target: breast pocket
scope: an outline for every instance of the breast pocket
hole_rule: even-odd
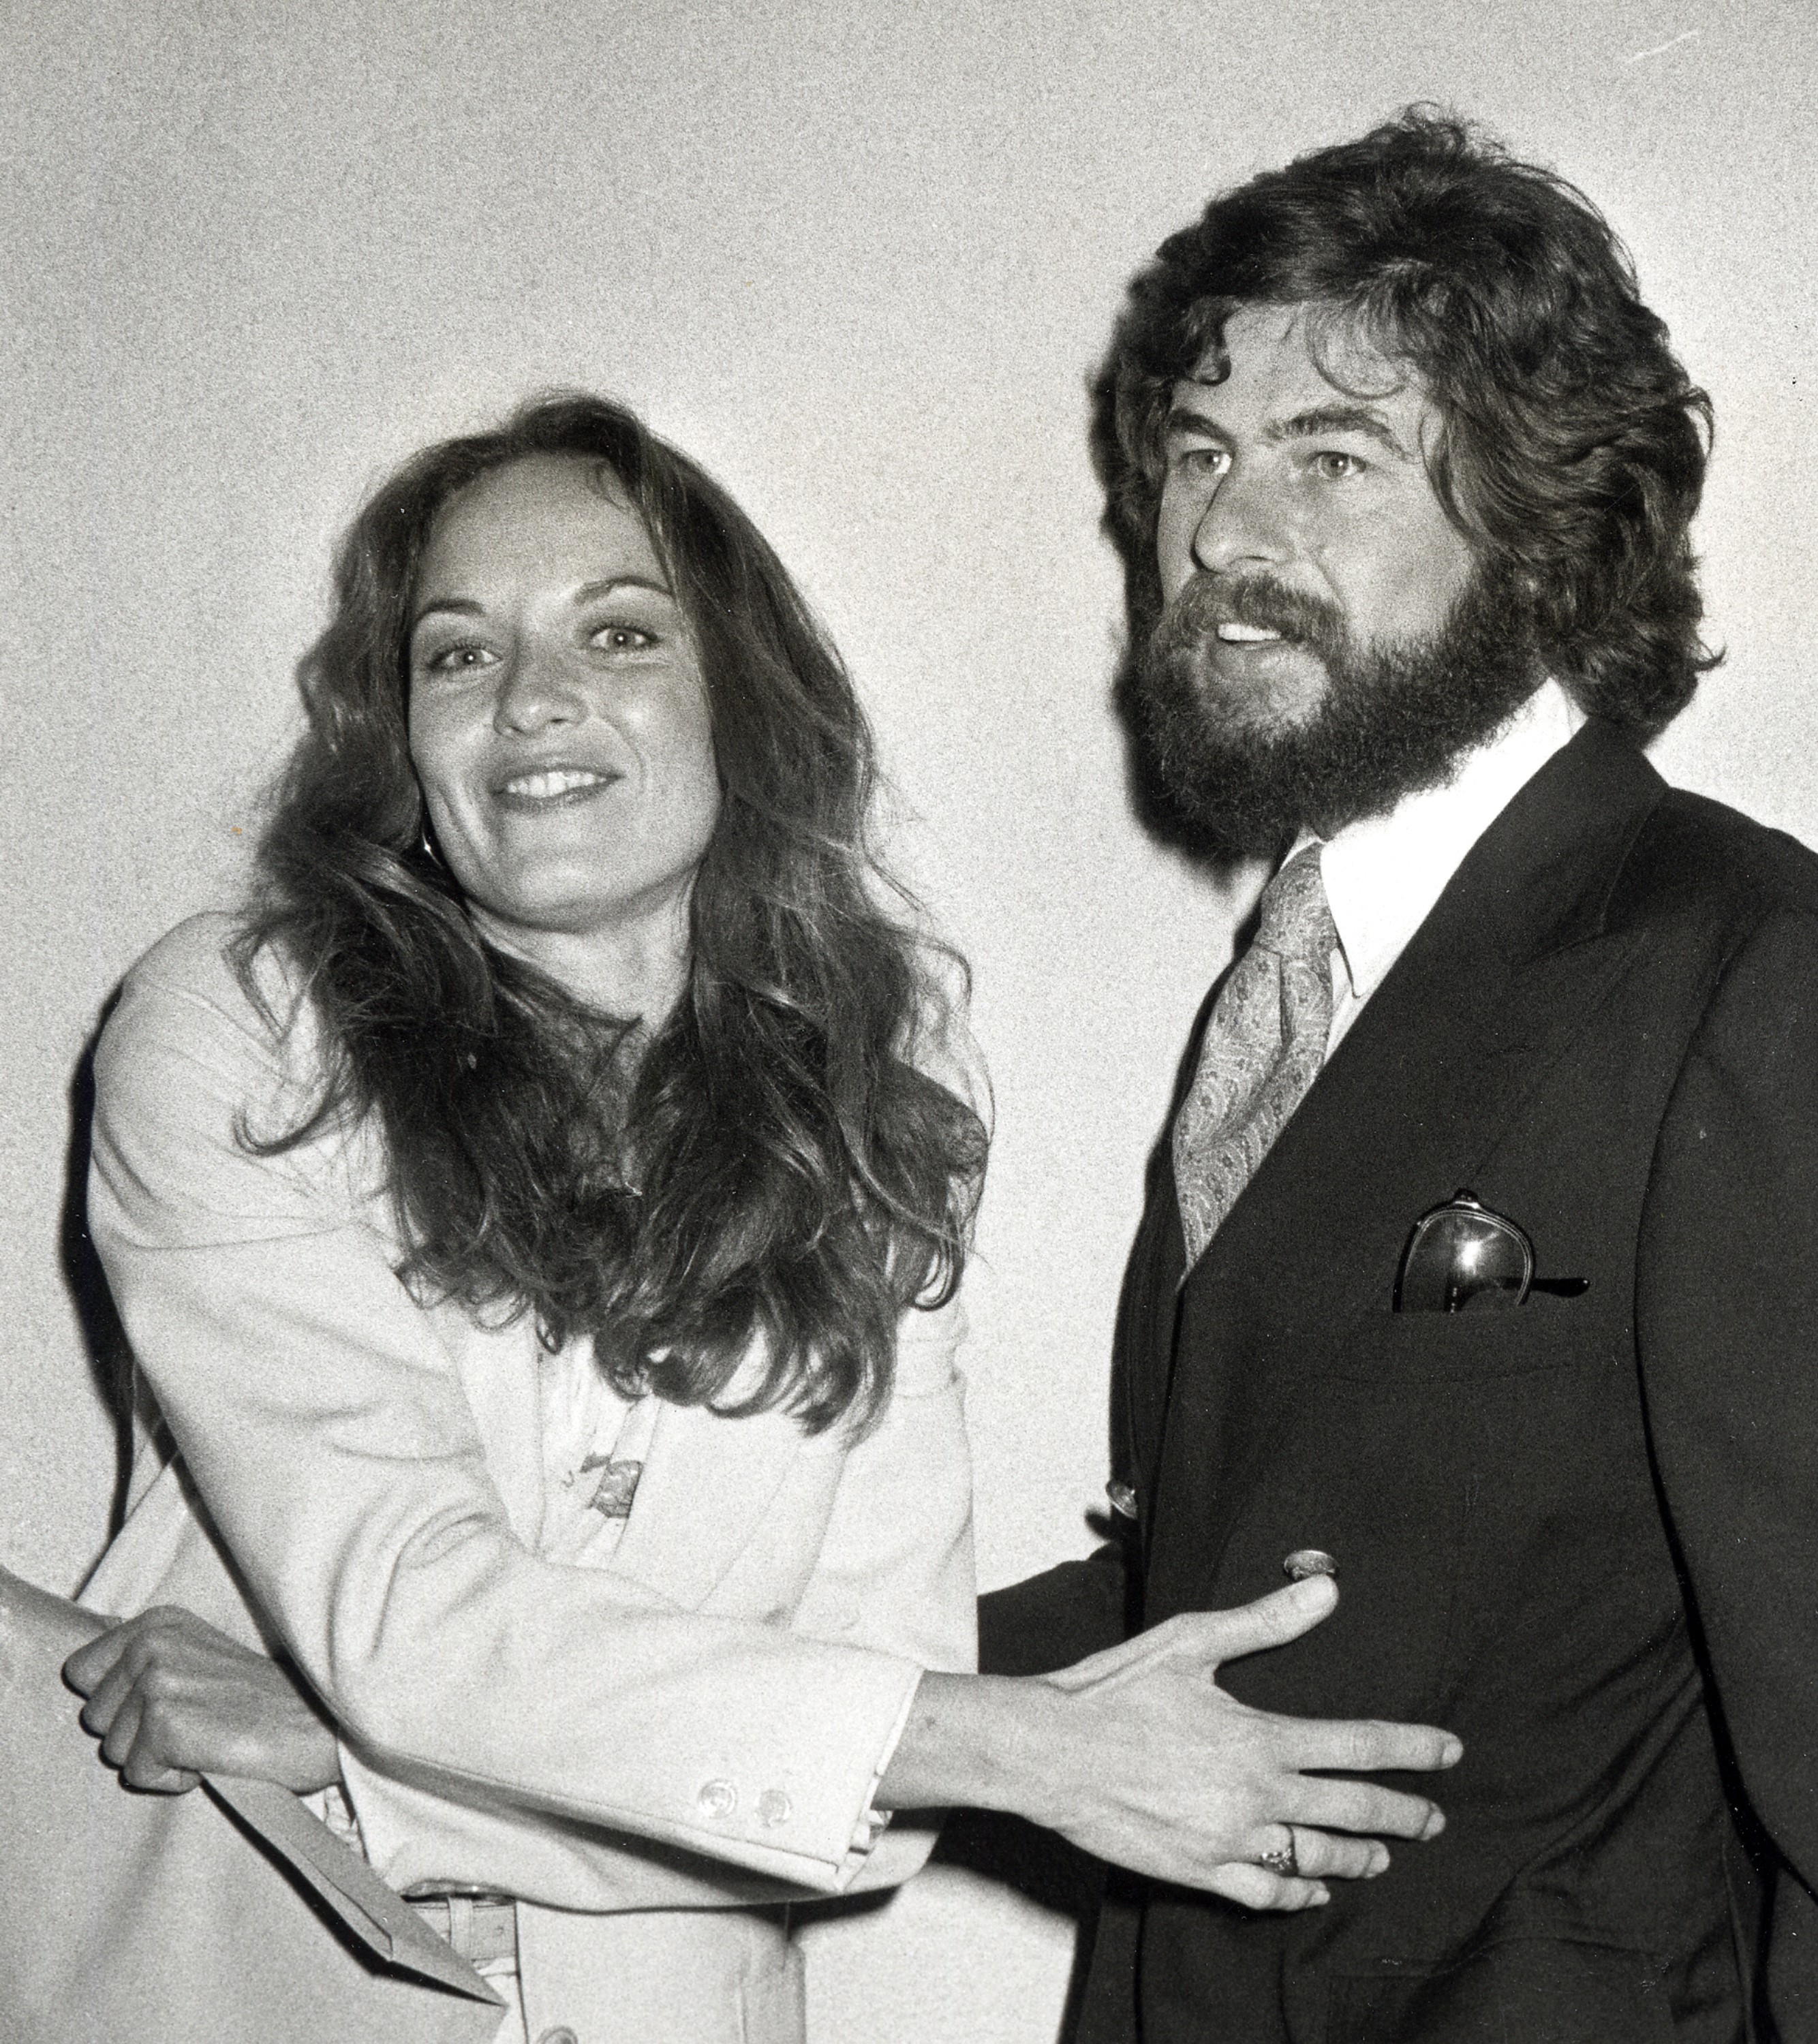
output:
[[[1478,1380],[1547,1372],[1583,1370],[1620,1366],[1632,1348],[1628,1327],[1588,1296],[1575,1301],[1532,1298],[1520,1307],[1458,1314],[1375,1312],[1355,1322],[1336,1350],[1325,1374],[1342,1381],[1416,1382]]]

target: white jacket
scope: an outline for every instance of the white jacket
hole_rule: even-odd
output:
[[[958,1312],[905,1316],[895,1393],[879,1427],[853,1447],[838,1430],[810,1441],[779,1413],[729,1420],[698,1408],[661,1408],[620,1547],[605,1567],[559,1566],[534,1551],[544,1507],[534,1331],[525,1323],[488,1331],[455,1308],[420,1309],[393,1274],[399,1251],[369,1137],[325,1138],[274,1158],[253,1155],[236,1135],[289,1126],[317,1071],[306,1015],[281,1039],[265,1024],[221,955],[233,925],[215,916],[181,925],[134,967],[99,1047],[90,1223],[162,1427],[144,1429],[125,1526],[90,1578],[83,1600],[115,1612],[178,1601],[246,1640],[284,1648],[319,1692],[342,1733],[344,1777],[369,1857],[396,1888],[436,1880],[477,1883],[525,1898],[519,1956],[531,2036],[559,2020],[588,2044],[605,2020],[675,2003],[677,1925],[660,1919],[604,1924],[597,1913],[705,1907],[898,1883],[920,1866],[932,1834],[907,1824],[881,1830],[871,1802],[924,1668],[967,1669],[974,1654],[969,1471],[955,1362]],[[751,1919],[698,1918],[690,1968],[749,1967]],[[639,1988],[640,1933],[655,1970]],[[705,2037],[698,2015],[674,2034]]]

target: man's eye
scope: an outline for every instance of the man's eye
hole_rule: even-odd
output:
[[[1314,467],[1321,477],[1334,481],[1347,479],[1362,473],[1366,465],[1359,457],[1347,452],[1328,449],[1314,456]]]
[[[1169,467],[1177,472],[1189,476],[1214,476],[1222,472],[1226,462],[1225,450],[1211,445],[1178,445],[1169,452]]]

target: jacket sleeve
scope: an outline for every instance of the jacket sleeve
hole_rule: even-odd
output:
[[[1818,1885],[1818,917],[1785,911],[1765,922],[1727,964],[1686,1054],[1662,1128],[1643,1213],[1637,1279],[1637,1339],[1649,1424],[1666,1501],[1747,1799],[1776,1846],[1808,1890]]]
[[[452,1360],[391,1269],[390,1237],[370,1202],[363,1208],[348,1145],[320,1142],[274,1157],[252,1153],[239,1135],[294,1116],[302,1093],[278,1043],[220,958],[220,924],[210,920],[175,932],[131,975],[98,1051],[90,1224],[135,1350],[202,1500],[257,1605],[357,1751],[376,1756],[399,1788],[515,1819],[534,1815],[555,1828],[625,1833],[811,1889],[844,1887],[864,1863],[871,1794],[907,1712],[921,1666],[901,1651],[809,1639],[781,1627],[688,1612],[623,1576],[541,1562],[513,1531]],[[615,1906],[605,1892],[547,1896],[575,1907]],[[536,1839],[535,1823],[496,1827],[508,1863],[511,1836]],[[518,1869],[499,1862],[488,1877],[512,1888]],[[587,1852],[564,1855],[585,1888]]]

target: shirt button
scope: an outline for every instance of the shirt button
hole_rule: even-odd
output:
[[[715,1819],[728,1818],[736,1812],[738,1804],[738,1792],[732,1782],[722,1779],[715,1779],[705,1785],[699,1792],[698,1800],[699,1808],[706,1816]]]
[[[764,1791],[758,1800],[758,1815],[765,1826],[774,1828],[786,1823],[793,1815],[791,1800],[785,1792],[774,1788]]]
[[[1113,1511],[1124,1518],[1135,1520],[1138,1516],[1138,1503],[1136,1493],[1132,1486],[1123,1482],[1113,1481],[1106,1485],[1106,1495]]]

